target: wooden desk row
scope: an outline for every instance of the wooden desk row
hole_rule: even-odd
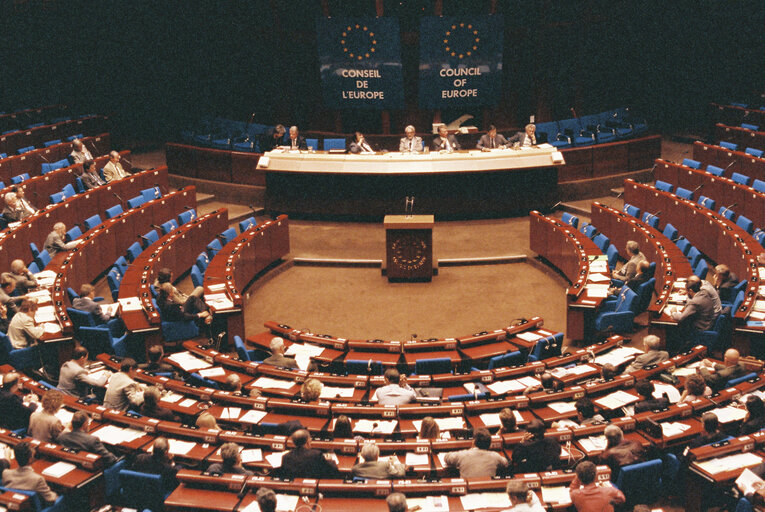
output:
[[[226,319],[226,330],[228,338],[232,340],[234,335],[244,338],[245,332],[243,309],[244,305],[243,294],[253,280],[262,272],[286,256],[290,249],[288,216],[282,215],[274,220],[260,224],[240,234],[223,247],[211,260],[204,274],[205,295],[224,293],[234,306],[229,309],[214,309],[216,314],[224,315]]]
[[[28,172],[33,179],[41,174],[42,164],[55,162],[67,158],[74,148],[72,142],[63,142],[52,146],[38,149],[19,155],[10,156],[4,159],[0,159],[0,180],[9,186],[12,177]],[[109,132],[98,135],[84,137],[82,141],[91,153],[95,156],[107,154],[111,148]],[[48,195],[40,194],[40,199],[47,203]]]
[[[94,115],[29,129],[25,129],[0,135],[0,153],[6,153],[10,156],[16,154],[17,149],[29,146],[40,148],[45,142],[58,139],[62,141],[69,136],[80,134],[94,135],[108,131],[108,118],[104,116]],[[40,163],[44,162],[40,158]],[[0,161],[4,162],[6,158]]]
[[[0,131],[5,132],[13,129],[17,130],[34,123],[41,122],[68,114],[68,106],[60,104],[54,105],[45,105],[40,107],[19,109],[13,112],[5,112],[0,115]]]
[[[755,108],[740,107],[740,106],[711,103],[712,112],[715,122],[733,126],[743,123],[750,123],[761,127],[765,126],[765,111]]]
[[[639,220],[623,212],[614,209],[600,203],[594,202],[591,206],[591,222],[598,230],[606,235],[617,248],[625,248],[627,241],[632,240],[638,242],[641,250],[650,262],[656,262],[656,270],[654,276],[656,280],[654,291],[658,297],[649,303],[648,309],[652,315],[658,315],[666,304],[674,282],[679,278],[686,278],[693,274],[690,264],[685,256],[679,248],[659,231],[645,224]]]
[[[765,158],[761,158],[755,157],[744,152],[744,147],[739,151],[735,151],[719,146],[696,141],[693,145],[693,159],[701,162],[705,166],[711,164],[725,169],[725,175],[729,177],[731,172],[737,172],[746,175],[753,179],[765,180]]]
[[[29,243],[36,243],[41,250],[46,236],[51,232],[54,224],[58,222],[64,222],[68,229],[90,217],[97,214],[103,216],[106,209],[117,204],[122,204],[125,208],[127,199],[140,193],[142,189],[153,187],[157,184],[162,188],[167,188],[167,168],[163,167],[145,171],[68,198],[60,203],[42,208],[13,228],[8,228],[0,232],[0,268],[8,268],[12,260],[18,258],[27,259],[29,254]]]
[[[33,176],[29,179],[17,185],[10,185],[0,191],[0,197],[11,190],[11,186],[17,186],[24,189],[26,198],[36,207],[43,207],[49,204],[50,195],[61,191],[68,184],[72,185],[76,190],[75,181],[77,177],[77,173],[82,172],[82,164],[75,164],[67,167],[57,169],[46,174]],[[98,169],[103,167],[109,159],[108,154],[95,158],[95,163]],[[125,158],[131,156],[128,150],[120,152],[121,157]],[[132,169],[126,162],[123,168],[129,173]]]
[[[559,183],[603,178],[629,172],[650,168],[654,159],[661,155],[661,135],[650,135],[644,137],[582,147],[563,149],[562,151],[566,164],[558,170],[558,179]]]
[[[715,124],[715,140],[720,141],[724,141],[738,144],[740,148],[745,149],[749,147],[759,149],[765,149],[765,131],[756,131],[738,126],[731,126],[720,123]]]
[[[716,201],[716,212],[721,207],[729,207],[739,215],[743,215],[753,221],[756,227],[765,226],[765,194],[754,189],[750,186],[738,184],[728,177],[717,177],[703,170],[699,170],[659,159],[656,160],[655,178],[690,190],[700,189],[695,195],[696,201],[701,194]]]
[[[590,339],[596,310],[605,298],[588,295],[587,284],[590,279],[590,266],[593,259],[604,257],[603,253],[591,239],[573,227],[553,218],[547,217],[533,210],[530,214],[530,249],[544,258],[561,271],[572,284],[567,290],[567,336],[573,340]],[[608,274],[608,268],[606,263],[606,274]]]
[[[199,251],[204,251],[208,243],[228,227],[228,211],[224,207],[191,221],[168,233],[143,251],[128,268],[121,282],[119,298],[139,297],[143,310],[123,313],[121,317],[128,331],[134,334],[140,334],[147,338],[147,346],[162,343],[159,335],[160,315],[153,305],[150,285],[154,283],[158,270],[168,267],[176,278],[186,272],[193,265]],[[188,193],[187,204],[165,215],[165,221],[173,218],[185,208],[192,208],[196,202],[193,187],[187,187]]]
[[[166,160],[171,173],[193,178],[248,185],[265,186],[266,182],[264,171],[257,169],[257,164],[262,154],[220,150],[173,143],[167,143],[165,147],[166,151]]]

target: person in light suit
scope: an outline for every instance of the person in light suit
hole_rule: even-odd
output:
[[[454,135],[449,135],[445,126],[440,124],[438,131],[439,135],[432,140],[431,151],[444,151],[451,152],[462,148]]]
[[[130,173],[124,170],[124,169],[120,162],[121,157],[118,151],[111,151],[109,155],[109,162],[103,167],[104,177],[107,183],[121,179],[130,176]]]
[[[19,467],[15,469],[6,469],[2,474],[2,486],[10,488],[24,490],[35,491],[46,503],[52,503],[58,498],[57,494],[50,489],[42,475],[36,473],[30,464],[34,458],[35,450],[33,446],[27,441],[21,441],[13,447],[14,455]]]
[[[415,129],[413,125],[408,125],[405,129],[406,136],[400,139],[399,153],[421,153],[423,147],[421,138],[415,135]]]
[[[625,370],[625,373],[631,373],[641,369],[646,366],[649,365],[661,363],[669,358],[668,352],[660,350],[661,345],[661,341],[659,337],[654,335],[648,335],[643,338],[645,352],[637,357]]]
[[[109,321],[111,317],[103,311],[100,304],[95,301],[95,287],[88,283],[86,283],[81,286],[80,293],[80,297],[74,299],[72,303],[74,308],[84,312],[92,314],[103,323],[105,323]]]
[[[59,375],[59,381],[58,388],[67,394],[79,397],[84,397],[89,393],[92,387],[104,387],[110,374],[109,372],[100,372],[100,377],[96,378],[91,377],[85,367],[88,360],[88,351],[83,347],[78,347],[73,350],[72,358],[64,363],[61,367]]]
[[[284,340],[280,337],[273,337],[270,343],[271,356],[263,360],[263,363],[281,367],[294,369],[299,368],[295,359],[284,355],[285,349]]]
[[[132,407],[140,407],[143,403],[143,386],[132,379],[129,374],[133,370],[138,366],[132,358],[126,358],[121,361],[120,371],[111,377],[107,386],[103,404],[105,407],[122,411],[125,411]]]
[[[53,227],[53,231],[48,234],[44,243],[44,249],[48,252],[51,257],[53,257],[60,252],[68,251],[76,247],[78,241],[73,241],[66,243],[64,241],[64,237],[66,233],[66,225],[62,222],[57,222]]]
[[[73,142],[73,151],[69,154],[70,161],[74,164],[79,163],[83,163],[89,160],[93,160],[93,156],[84,144],[80,139],[75,139]]]
[[[518,132],[514,135],[508,139],[508,144],[514,145],[517,143],[521,147],[525,147],[537,145],[540,141],[538,139],[536,135],[536,129],[535,125],[530,123],[525,126],[524,132]]]
[[[370,154],[374,154],[375,150],[369,143],[365,138],[363,132],[355,131],[355,140],[350,144],[349,148],[349,152],[353,154],[358,154],[363,153]]]
[[[494,125],[490,125],[487,134],[482,135],[477,144],[477,149],[486,150],[506,147],[508,143],[504,136],[497,133],[497,129]]]

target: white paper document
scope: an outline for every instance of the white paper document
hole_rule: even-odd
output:
[[[653,397],[658,399],[662,397],[662,395],[666,393],[671,403],[677,403],[681,400],[681,395],[679,391],[673,386],[668,384],[658,383],[654,383],[654,388]]]
[[[259,377],[253,384],[254,387],[262,389],[288,389],[294,386],[296,384],[294,382],[267,377]]]
[[[632,347],[619,347],[605,353],[597,356],[594,360],[595,363],[601,365],[608,363],[618,366],[626,362],[635,356],[643,353],[643,351]]]
[[[241,407],[224,407],[221,413],[220,419],[225,420],[238,420],[241,413]]]
[[[501,422],[499,417],[499,413],[486,413],[478,415],[479,417],[486,427],[490,428],[500,426]]]
[[[188,442],[170,438],[168,439],[169,445],[169,452],[174,455],[183,455],[187,454],[190,450],[194,448],[195,444],[194,442]]]
[[[43,306],[38,308],[35,314],[35,320],[37,323],[52,322],[56,322],[55,310],[54,306],[50,305],[51,306]]]
[[[325,385],[322,389],[320,396],[320,398],[328,399],[333,398],[352,398],[354,394],[354,388],[348,387],[334,387]]]
[[[257,424],[267,415],[266,411],[253,410],[249,410],[237,420],[240,422],[243,423]]]
[[[559,414],[563,414],[577,411],[574,403],[566,402],[553,402],[548,404],[548,406]]]
[[[183,395],[171,392],[165,395],[161,398],[161,401],[164,401],[170,403],[175,403],[183,399]]]
[[[601,273],[590,273],[588,276],[588,280],[592,282],[599,283],[604,283],[602,282],[610,283],[611,279],[609,276]]]
[[[202,377],[206,378],[217,377],[221,377],[226,375],[225,370],[221,367],[211,367],[213,368],[202,369],[198,372]]]
[[[140,300],[137,296],[135,297],[118,298],[118,301],[122,308],[122,312],[137,311],[142,310],[142,305]]]
[[[604,435],[599,435],[597,436],[590,436],[586,438],[583,438],[578,441],[583,450],[589,453],[590,452],[602,451],[606,449],[607,441]]]
[[[242,463],[248,463],[259,462],[263,461],[263,456],[262,449],[258,448],[251,449],[243,449],[240,453]]]
[[[269,454],[264,457],[265,459],[272,467],[277,468],[281,466],[283,456],[285,452],[274,452]]]
[[[670,437],[682,434],[682,433],[691,428],[689,425],[679,422],[666,422],[661,424],[663,437]]]
[[[234,302],[230,299],[226,293],[215,293],[213,294],[205,295],[205,303],[212,308],[216,310],[225,310],[234,308]]]
[[[594,401],[598,405],[604,408],[613,410],[638,401],[641,399],[631,394],[621,390],[619,390]]]
[[[757,486],[762,485],[765,481],[749,469],[744,469],[740,476],[736,479],[735,483],[738,489],[741,490],[744,495],[753,493],[757,490]]]
[[[387,434],[391,434],[398,424],[398,420],[375,420],[361,419],[356,421],[353,427],[353,432],[368,433],[373,433],[371,432]]]
[[[47,322],[43,324],[44,332],[49,334],[53,334],[60,333],[62,330],[60,325],[56,322]]]
[[[737,469],[741,469],[746,467],[750,467],[762,463],[762,458],[751,452],[745,452],[719,458],[715,458],[700,462],[694,462],[693,464],[705,471],[711,474],[716,474]]]
[[[182,407],[186,408],[195,406],[198,402],[194,399],[190,398],[184,400],[179,403],[179,406]]]
[[[113,445],[118,445],[122,443],[129,443],[145,435],[144,432],[135,429],[118,427],[113,425],[106,425],[90,433],[101,439],[102,443]]]
[[[461,504],[464,510],[475,510],[485,508],[503,508],[510,507],[511,503],[507,494],[503,492],[488,492],[484,493],[470,493],[460,497]]]
[[[746,409],[741,409],[730,406],[716,409],[710,411],[717,416],[720,423],[728,423],[738,421],[744,419],[747,413]]]
[[[68,473],[77,467],[73,464],[61,461],[50,466],[41,472],[43,476],[48,476],[54,478],[59,478]]]
[[[564,486],[559,486],[551,487],[541,486],[542,502],[547,503],[559,503],[563,504],[567,503],[571,503],[571,500],[568,487]]]
[[[212,367],[213,365],[201,359],[196,357],[186,350],[185,352],[179,352],[168,356],[168,359],[176,363],[186,372],[192,372]]]
[[[407,452],[405,458],[405,464],[408,466],[414,466],[429,465],[429,455],[424,453],[422,454]]]
[[[533,342],[543,338],[543,336],[536,334],[532,332],[522,332],[515,335],[519,338],[529,342]]]
[[[450,511],[447,496],[442,495],[440,496],[430,496],[419,498],[407,498],[407,504],[410,511],[416,506],[420,507],[420,512],[446,512]]]

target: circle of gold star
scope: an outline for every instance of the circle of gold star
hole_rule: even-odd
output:
[[[377,41],[374,32],[370,31],[367,26],[358,23],[354,25],[348,25],[341,34],[341,38],[340,42],[343,47],[343,52],[352,60],[361,60],[369,57],[376,52],[376,47]],[[349,38],[354,31],[360,31],[361,34],[367,38],[368,44],[366,51],[359,51],[348,48]]]
[[[450,29],[446,30],[445,32],[443,41],[444,49],[448,55],[462,59],[465,57],[470,56],[477,50],[480,39],[478,36],[478,32],[472,25],[463,22],[451,25]],[[467,48],[455,49],[449,39],[459,32],[463,32],[472,40],[472,44],[469,44]]]

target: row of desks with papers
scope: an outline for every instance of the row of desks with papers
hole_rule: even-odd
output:
[[[72,143],[66,142],[6,159],[11,161],[10,169],[6,168],[0,176],[0,181],[6,182],[6,189],[0,191],[1,196],[12,186],[9,180],[11,176],[17,176],[24,173],[29,173],[31,177],[17,185],[26,191],[28,199],[36,206],[43,206],[37,203],[47,203],[49,196],[54,193],[61,191],[66,184],[74,185],[75,181],[74,169],[82,168],[82,164],[75,164],[51,171],[45,174],[41,174],[41,162],[50,163],[56,162],[68,157],[72,150]],[[108,160],[108,154],[110,147],[110,133],[105,133],[100,135],[82,138],[83,143],[94,155],[97,169],[101,169]],[[127,165],[127,160],[123,160],[123,168],[129,172],[131,168]],[[129,156],[130,151],[121,151],[122,157]],[[45,155],[40,159],[38,154]],[[0,163],[6,162],[5,158]]]
[[[689,277],[693,272],[689,262],[680,249],[659,231],[628,214],[594,201],[591,205],[591,222],[602,233],[606,235],[617,248],[623,248],[629,240],[638,242],[641,251],[645,255],[649,262],[656,262],[656,269],[654,275],[656,282],[654,288],[657,297],[649,302],[648,309],[652,315],[658,315],[669,299],[671,286],[677,279]]]
[[[689,190],[700,190],[699,195],[704,195],[716,201],[716,208],[710,208],[716,211],[722,206],[735,205],[731,209],[753,221],[756,227],[765,226],[765,194],[749,186],[740,184],[727,177],[718,177],[704,170],[696,169],[666,161],[657,158],[654,173],[655,178]]]
[[[610,272],[607,262],[607,258],[591,239],[573,227],[556,219],[544,216],[534,210],[530,214],[530,249],[544,258],[561,271],[572,284],[567,290],[568,305],[566,335],[575,340],[591,338],[595,312],[607,296],[610,282]]]
[[[204,275],[205,299],[207,303],[216,314],[225,316],[227,334],[230,340],[235,336],[245,337],[245,331],[243,309],[243,295],[249,284],[262,272],[287,255],[290,249],[289,230],[289,222],[286,215],[281,215],[275,219],[262,223],[243,232],[224,246],[210,261]]]
[[[753,179],[765,180],[765,158],[761,158],[748,154],[743,151],[730,150],[721,146],[696,141],[693,145],[693,159],[701,162],[705,165],[711,164],[726,169],[726,173],[738,172],[747,176]]]
[[[152,302],[153,296],[151,289],[159,269],[168,268],[174,276],[179,276],[193,265],[197,254],[218,234],[228,227],[228,212],[225,207],[217,210],[196,218],[168,233],[142,251],[128,268],[120,282],[119,302],[128,304],[123,310],[122,319],[128,331],[135,335],[153,337],[147,345],[157,344],[162,341],[156,336],[161,321],[159,313]],[[187,196],[177,198],[175,208],[168,209],[161,222],[175,218],[184,208],[192,209],[196,202],[193,187],[188,187],[183,190]]]
[[[424,510],[463,511],[483,509],[494,510],[505,509],[511,505],[505,490],[509,478],[491,479],[478,478],[474,479],[449,478],[436,482],[405,480],[382,480],[359,482],[331,479],[298,479],[287,481],[256,476],[246,477],[239,475],[214,475],[192,470],[182,470],[177,474],[181,484],[165,501],[166,509],[173,511],[197,510],[254,512],[260,509],[253,505],[256,489],[268,487],[277,493],[277,510],[295,510],[299,505],[314,506],[328,512],[341,511],[363,508],[370,511],[388,511],[385,497],[392,492],[405,492],[410,511],[419,504]],[[537,495],[541,501],[555,510],[566,510],[571,504],[568,488],[575,475],[571,472],[552,471],[517,475],[512,480],[523,480]],[[597,479],[605,483],[610,479],[610,471],[607,466],[597,466]]]

